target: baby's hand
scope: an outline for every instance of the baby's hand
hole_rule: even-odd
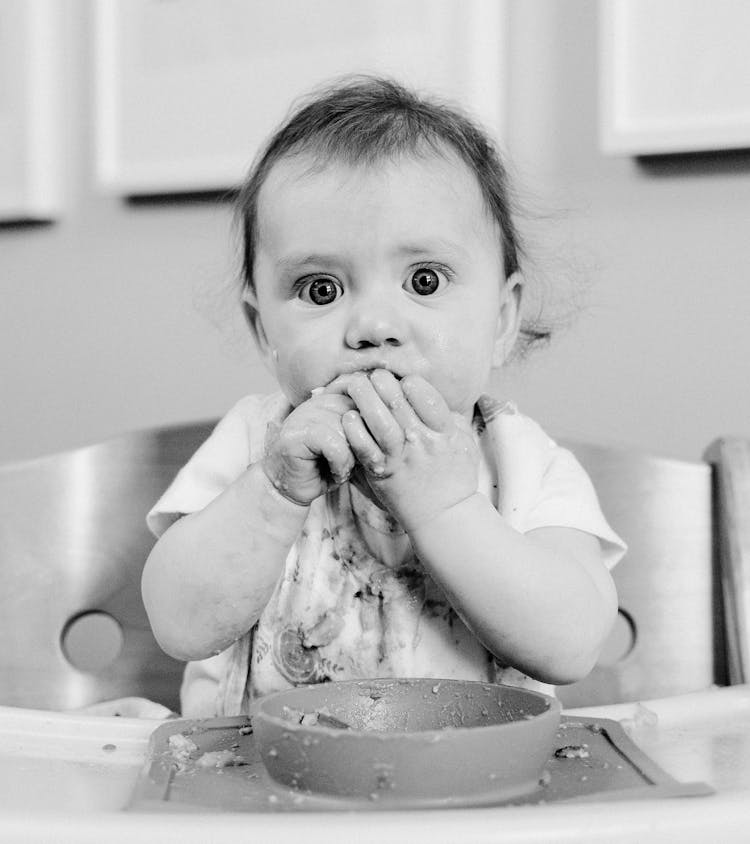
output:
[[[277,490],[290,501],[306,506],[329,489],[346,481],[356,463],[342,426],[342,415],[353,407],[353,401],[346,395],[320,392],[299,405],[280,425],[269,425],[263,467],[266,475]]]
[[[451,412],[441,394],[422,377],[411,375],[399,381],[387,370],[375,370],[369,377],[363,373],[345,376],[328,389],[343,389],[354,401],[356,409],[345,412],[342,418],[343,429],[352,451],[365,472],[367,481],[379,499],[407,531],[427,522],[438,514],[472,495],[477,491],[479,453],[468,422],[458,414]]]

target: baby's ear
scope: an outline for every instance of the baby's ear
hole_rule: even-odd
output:
[[[515,272],[504,283],[501,292],[501,300],[496,332],[492,364],[495,369],[501,367],[510,357],[519,334],[521,321],[521,307],[523,287],[523,278],[520,272]]]
[[[272,356],[272,352],[262,322],[255,291],[248,287],[244,288],[242,296],[242,305],[245,318],[251,333],[262,358],[266,365],[270,367]]]

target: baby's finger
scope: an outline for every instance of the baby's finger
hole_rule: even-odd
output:
[[[371,374],[370,379],[378,394],[396,421],[405,432],[421,426],[421,421],[404,395],[400,382],[390,371],[379,369]]]
[[[358,410],[370,435],[375,441],[381,451],[387,454],[391,454],[401,449],[404,441],[404,431],[380,396],[371,380],[363,372],[352,376],[348,391]]]
[[[423,378],[415,375],[408,375],[401,382],[401,388],[409,403],[421,421],[429,428],[438,432],[444,431],[452,422],[451,412],[441,393]]]
[[[348,388],[352,378],[355,373],[346,373],[338,376],[326,385],[321,387],[313,388],[312,395],[323,394],[335,394],[348,395]]]
[[[338,393],[318,392],[315,390],[308,401],[314,402],[316,408],[324,408],[338,414],[343,415],[346,411],[354,408],[354,402],[348,394]]]
[[[357,460],[367,472],[377,475],[385,474],[385,456],[365,424],[360,414],[356,411],[348,411],[342,418],[342,424],[350,448]]]
[[[342,427],[341,431],[322,426],[312,430],[308,444],[308,448],[322,456],[328,465],[330,473],[334,481],[340,484],[347,480],[355,464],[355,456],[350,447]]]

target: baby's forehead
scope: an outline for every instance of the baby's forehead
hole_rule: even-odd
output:
[[[279,188],[292,195],[296,191],[310,193],[334,190],[339,187],[358,186],[365,180],[387,174],[398,176],[399,171],[412,173],[418,169],[423,170],[425,185],[438,174],[442,181],[449,183],[456,196],[470,194],[477,199],[477,211],[494,224],[496,220],[485,198],[479,177],[472,167],[456,152],[447,145],[433,146],[424,145],[397,153],[352,157],[342,153],[332,153],[315,149],[307,149],[283,156],[270,167],[259,193],[258,219],[262,228],[264,212],[264,198],[277,195]],[[336,194],[342,202],[346,202],[346,189]]]
[[[278,266],[291,267],[302,256],[326,256],[366,266],[375,261],[394,261],[403,256],[428,255],[457,261],[473,251],[503,261],[502,230],[489,208],[473,171],[455,156],[451,160],[435,154],[428,156],[405,156],[363,163],[296,155],[276,163],[259,194],[255,229],[258,254]]]

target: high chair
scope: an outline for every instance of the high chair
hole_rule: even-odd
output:
[[[177,711],[182,664],[164,655],[152,636],[140,595],[141,570],[154,541],[145,524],[145,515],[179,469],[211,431],[212,423],[202,423],[135,432],[73,451],[0,467],[0,643],[0,704],[41,709],[67,710],[106,700],[130,696],[144,697]]]
[[[584,680],[557,689],[564,706],[584,706],[657,698],[750,680],[750,649],[750,439],[728,438],[716,440],[707,450],[701,463],[655,457],[612,448],[566,443],[591,475],[607,519],[628,544],[629,551],[613,572],[619,600],[618,620],[595,669]]]
[[[145,525],[145,514],[211,429],[212,421],[136,432],[66,453],[0,467],[0,642],[0,705],[66,710],[126,696],[142,696],[176,711],[183,664],[164,655],[151,634],[140,594],[141,569],[154,541]],[[597,667],[587,679],[557,690],[565,706],[591,705],[659,697],[747,680],[750,612],[750,442],[738,439],[717,440],[701,464],[660,458],[609,448],[566,442],[592,476],[608,519],[629,545],[629,553],[614,570],[621,605],[618,623]]]

